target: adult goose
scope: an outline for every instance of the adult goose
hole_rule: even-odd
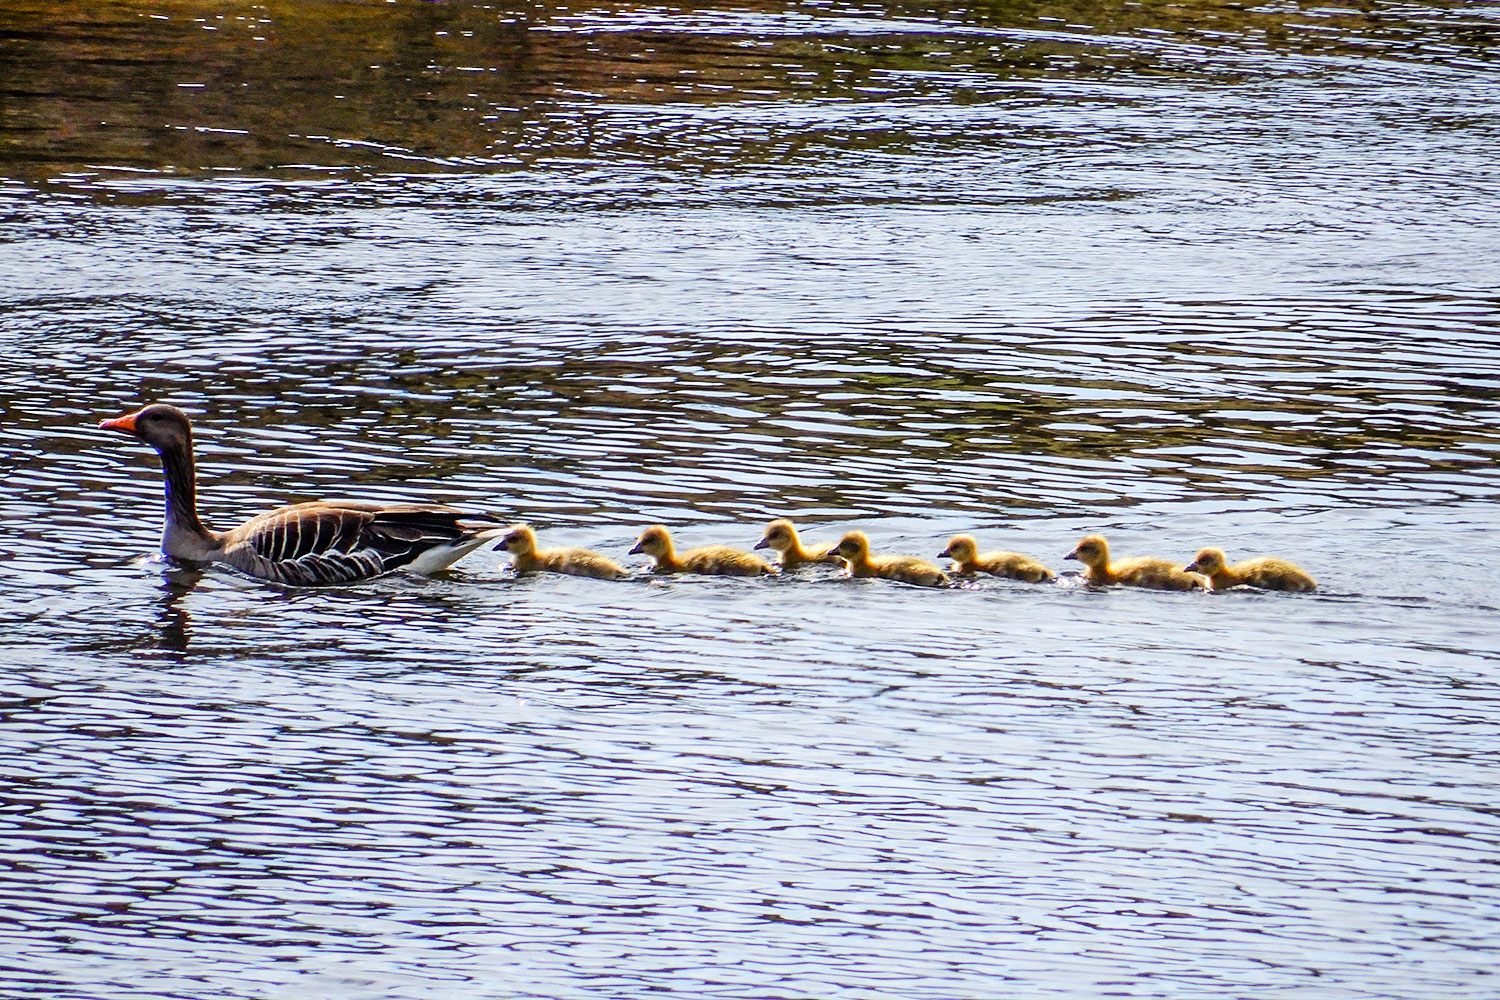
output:
[[[284,506],[259,515],[226,532],[207,529],[198,517],[191,423],[185,413],[171,405],[157,403],[99,424],[100,428],[129,434],[154,447],[161,457],[166,484],[165,522],[162,539],[162,555],[188,564],[222,562],[261,580],[297,586],[342,584],[371,578],[400,569],[423,574],[442,570],[487,541],[505,533],[507,527],[492,516],[435,505],[317,501]]]

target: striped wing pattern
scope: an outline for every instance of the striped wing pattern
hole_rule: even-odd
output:
[[[465,545],[477,531],[498,523],[494,519],[451,508],[422,505],[383,506],[372,504],[315,502],[284,507],[262,515],[227,533],[223,539],[225,561],[255,577],[298,587],[349,583],[378,576],[411,564],[426,553]]]

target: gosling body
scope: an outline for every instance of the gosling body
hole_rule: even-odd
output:
[[[1152,557],[1134,557],[1114,562],[1110,561],[1108,545],[1102,535],[1088,535],[1064,558],[1081,562],[1085,567],[1084,578],[1088,583],[1099,586],[1120,585],[1163,590],[1181,590],[1206,589],[1209,583],[1205,577],[1185,570],[1169,560]]]
[[[837,558],[831,555],[831,547],[826,545],[816,545],[811,549],[805,548],[793,523],[787,519],[775,519],[768,524],[763,536],[753,548],[757,550],[769,548],[776,552],[781,569],[788,570],[811,564],[838,562]]]
[[[979,554],[975,539],[968,535],[955,535],[949,542],[947,547],[938,554],[938,558],[952,558],[950,572],[964,575],[982,573],[1034,583],[1049,582],[1055,579],[1055,573],[1036,559],[1017,553],[1005,551],[993,551]]]
[[[1243,585],[1263,589],[1296,592],[1311,592],[1318,586],[1312,576],[1291,562],[1273,557],[1257,557],[1228,565],[1224,552],[1217,548],[1205,548],[1198,552],[1193,562],[1184,569],[1189,572],[1200,573],[1207,577],[1215,591]]]
[[[513,568],[519,574],[549,572],[600,579],[621,579],[630,575],[627,569],[602,554],[584,548],[564,547],[537,548],[537,535],[529,525],[519,524],[511,527],[498,545],[510,554]]]
[[[656,573],[688,573],[736,576],[759,576],[777,572],[776,568],[753,554],[722,545],[704,546],[677,552],[667,528],[659,524],[643,530],[630,554],[646,554],[654,560]]]
[[[882,578],[921,586],[938,587],[951,585],[950,578],[936,565],[926,560],[911,556],[871,556],[869,538],[861,531],[855,530],[845,534],[831,552],[846,564],[848,576],[855,578]]]

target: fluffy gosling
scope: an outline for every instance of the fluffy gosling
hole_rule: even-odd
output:
[[[527,574],[543,571],[603,579],[619,579],[629,576],[629,571],[604,555],[582,548],[557,547],[538,549],[536,532],[527,524],[516,524],[509,529],[498,546],[511,554],[512,566],[517,574]]]
[[[950,585],[950,579],[938,566],[920,558],[908,556],[871,556],[869,538],[861,531],[855,530],[845,534],[830,552],[846,563],[849,577],[862,578],[873,577],[932,587]]]
[[[950,572],[961,574],[983,573],[1035,583],[1052,581],[1056,574],[1037,560],[1021,554],[1004,551],[978,552],[976,540],[970,535],[956,535],[951,538],[946,548],[938,554],[938,558],[952,558]]]
[[[654,559],[656,573],[691,573],[739,576],[757,576],[776,572],[775,568],[755,555],[722,545],[713,545],[689,549],[678,555],[666,526],[658,525],[644,529],[629,554],[644,553]]]
[[[831,554],[829,546],[815,546],[810,550],[804,547],[796,529],[789,519],[776,519],[768,524],[760,541],[753,547],[757,550],[768,548],[778,552],[780,569],[788,570],[815,563],[838,562]]]
[[[1207,581],[1204,577],[1185,571],[1168,560],[1151,557],[1134,557],[1111,564],[1107,542],[1101,535],[1089,535],[1082,539],[1076,548],[1063,558],[1080,561],[1085,567],[1084,580],[1093,585],[1122,585],[1165,590],[1207,589]]]
[[[1287,561],[1269,557],[1258,557],[1227,565],[1225,554],[1221,549],[1211,547],[1200,550],[1192,563],[1185,567],[1185,571],[1203,574],[1208,577],[1213,588],[1217,590],[1242,585],[1263,589],[1299,592],[1308,592],[1316,589],[1316,581],[1301,568]]]

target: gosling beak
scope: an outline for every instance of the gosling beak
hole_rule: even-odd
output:
[[[1197,573],[1201,572],[1196,562],[1193,562],[1182,568],[1184,572],[1193,573]]]
[[[98,425],[99,429],[111,430],[133,435],[137,434],[136,421],[139,410],[119,417],[102,421]]]
[[[631,548],[627,554],[631,555],[643,553],[643,549],[641,543],[637,543],[633,548]]]
[[[763,538],[752,547],[757,550],[767,548],[769,547],[769,541],[767,538]]]
[[[951,557],[951,547],[949,547],[937,554],[937,558],[944,558]]]
[[[1066,560],[1079,560],[1078,551],[1075,547],[1075,549],[1063,557]]]

